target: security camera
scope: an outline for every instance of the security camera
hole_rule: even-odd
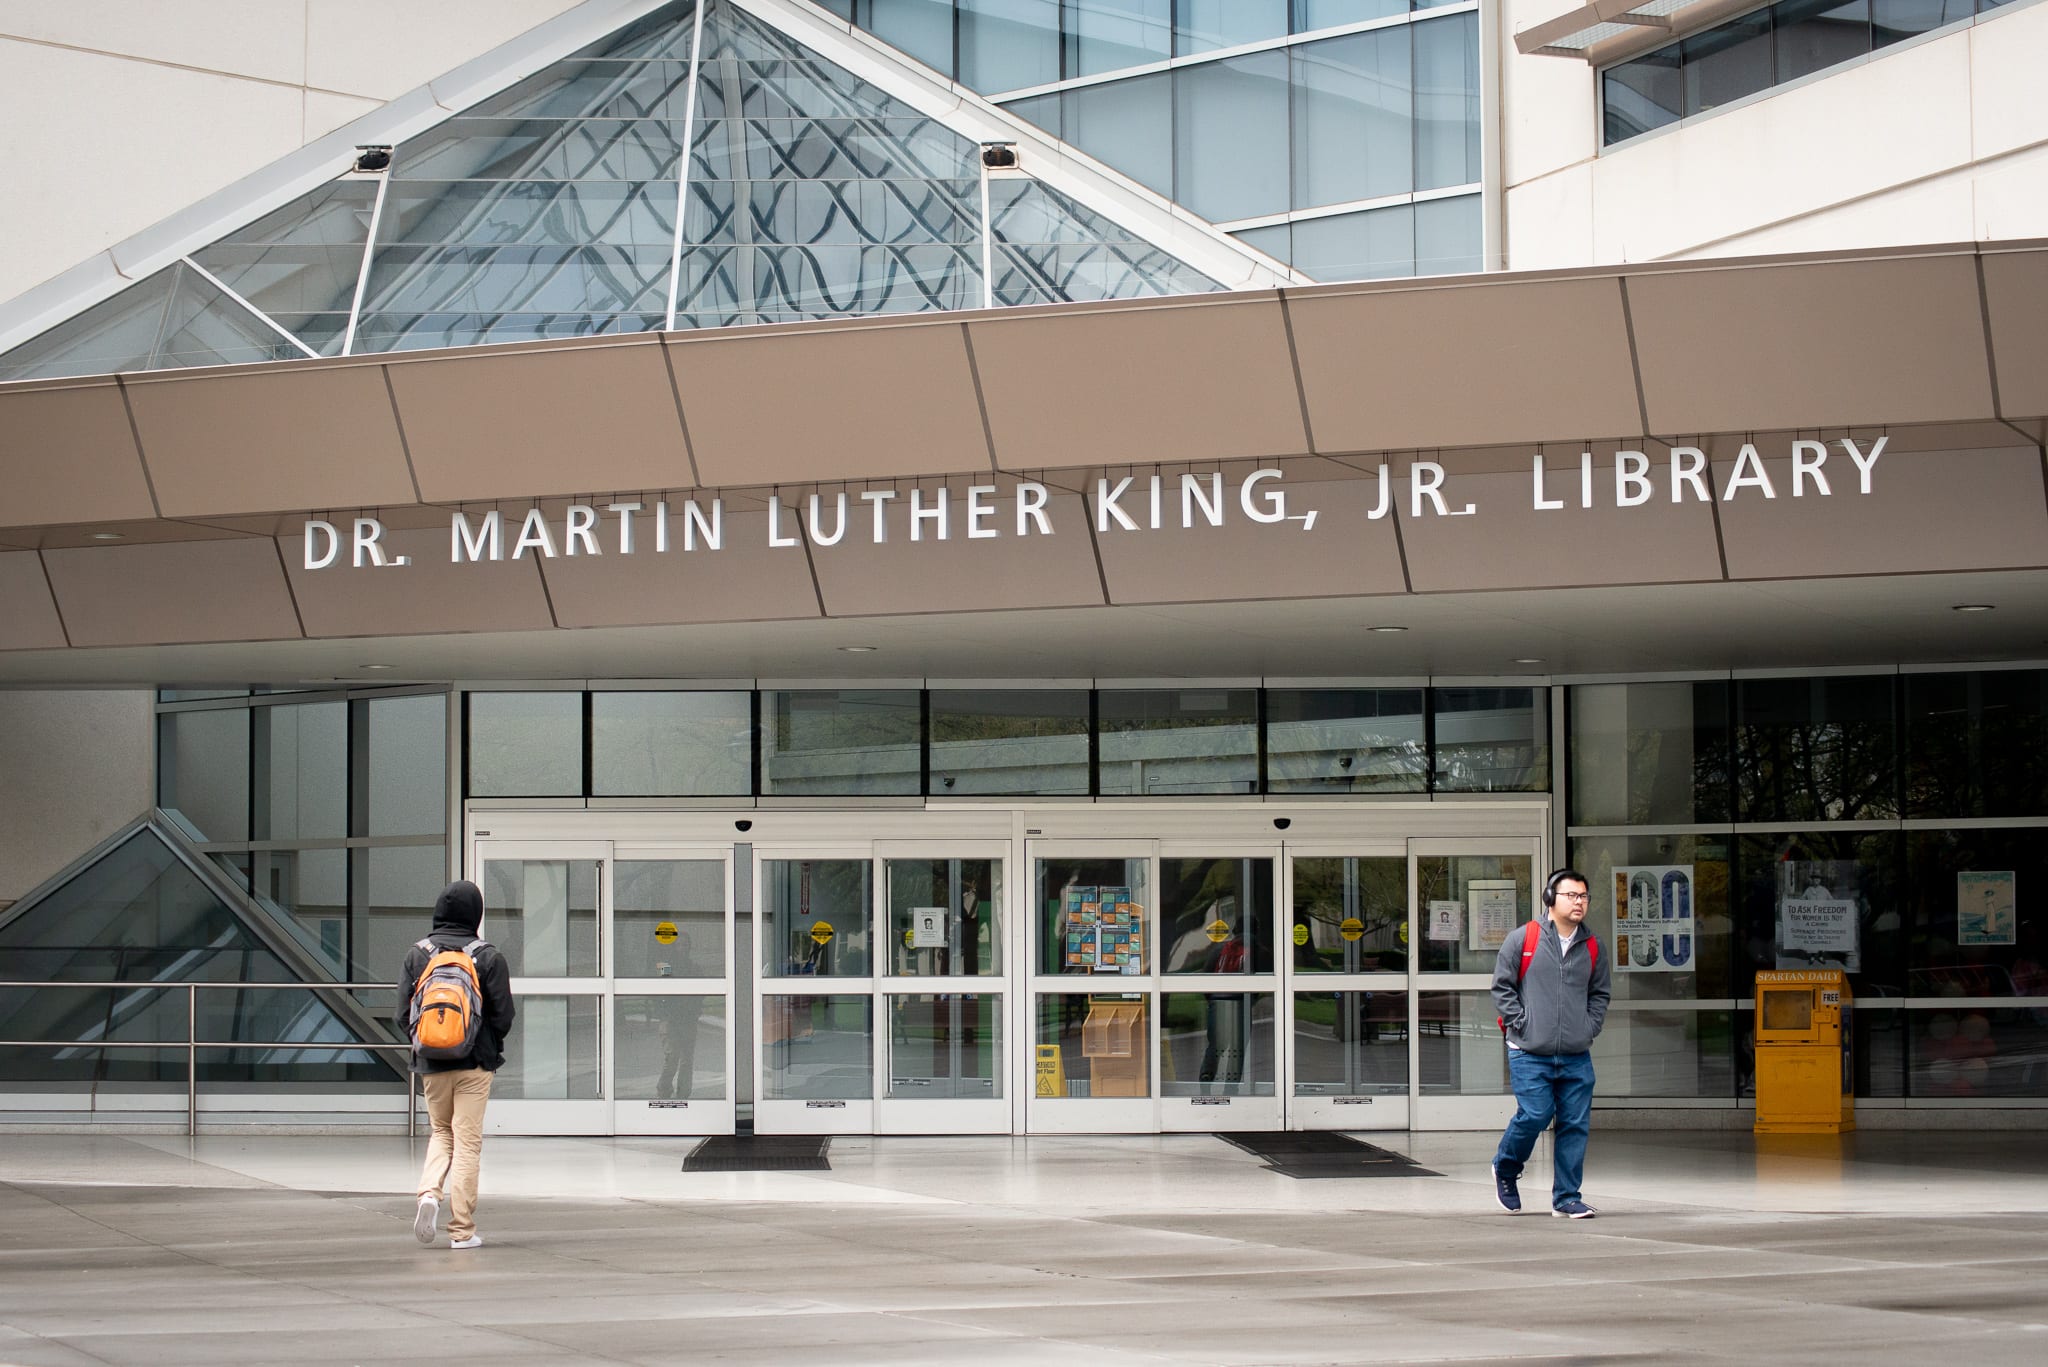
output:
[[[1280,818],[1275,818],[1272,823],[1276,830],[1286,831],[1291,825],[1291,818],[1282,817]]]
[[[735,826],[736,830],[743,833],[751,830],[752,824],[751,820],[740,819],[735,821]]]
[[[981,146],[981,160],[983,167],[992,170],[1004,170],[1015,169],[1018,165],[1018,157],[1015,145],[1008,143],[986,143]]]
[[[392,157],[392,148],[388,145],[359,145],[352,169],[359,173],[372,173],[384,171],[390,165]]]

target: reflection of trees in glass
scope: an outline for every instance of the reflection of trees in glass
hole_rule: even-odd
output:
[[[1308,927],[1308,943],[1292,946],[1295,967],[1361,972],[1406,970],[1407,957],[1398,935],[1407,914],[1406,859],[1401,857],[1299,857],[1293,863],[1294,916],[1297,924]],[[1345,941],[1340,928],[1345,918],[1356,915],[1364,928],[1357,941]]]
[[[1916,816],[1987,816],[2034,815],[2048,809],[2048,671],[2022,670],[1909,676],[1904,680],[1906,729],[1905,764],[1905,814]]]
[[[1752,680],[1739,682],[1735,756],[1741,819],[1810,821],[1891,817],[1898,814],[1892,677],[1877,676],[1804,680]]]

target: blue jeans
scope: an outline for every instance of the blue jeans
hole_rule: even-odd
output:
[[[1494,1158],[1496,1169],[1505,1177],[1518,1179],[1540,1135],[1556,1121],[1554,1164],[1552,1207],[1581,1196],[1584,1161],[1589,1135],[1594,1072],[1590,1053],[1550,1056],[1509,1049],[1509,1072],[1519,1108],[1504,1132]]]

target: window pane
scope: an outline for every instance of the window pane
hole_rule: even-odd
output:
[[[1172,73],[1160,73],[1133,79],[1067,91],[1064,95],[1063,115],[1069,142],[1148,188],[1171,197],[1173,189]]]
[[[159,714],[158,723],[158,804],[182,817],[207,842],[231,842],[249,839],[251,711],[237,707],[223,710]]]
[[[1037,999],[1035,1043],[1041,1051],[1051,1049],[1051,1077],[1047,1078],[1045,1054],[1039,1054],[1039,1087],[1063,1085],[1064,1095],[1071,1098],[1140,1098],[1150,1096],[1150,999],[1137,994],[1114,996],[1063,993],[1042,995]]]
[[[908,55],[950,79],[953,74],[953,7],[949,0],[860,0],[859,21],[862,26]]]
[[[1416,275],[1476,273],[1483,269],[1483,245],[1480,195],[1469,195],[1423,202],[1415,205]]]
[[[1970,1098],[1997,1097],[2040,1097],[2047,1091],[2040,1076],[2040,1061],[2048,1049],[2048,1018],[2038,1009],[1963,1009],[1905,1012],[1912,1032],[1909,1095],[1916,1097]]]
[[[874,997],[866,995],[766,996],[762,1000],[763,1022],[762,1093],[764,1099],[867,1099],[873,1097],[873,1063]]]
[[[1737,969],[1747,965],[1732,903],[1731,840],[1727,835],[1639,835],[1572,839],[1569,865],[1588,876],[1591,901],[1585,927],[1600,938],[1602,951],[1614,967],[1612,990],[1615,1001],[1666,1001],[1749,996],[1754,980]],[[1676,868],[1689,871],[1690,943],[1683,947],[1687,967],[1678,972],[1660,955],[1660,963],[1637,968],[1623,958],[1615,916],[1618,899],[1628,899],[1639,875],[1632,871],[1624,884],[1616,872]]]
[[[1089,698],[1086,690],[934,690],[930,695],[931,753],[931,791],[934,796],[1021,794],[1084,796],[1089,792]]]
[[[468,694],[468,795],[472,797],[527,796],[581,796],[583,791],[583,693],[575,691],[536,693],[489,692]]]
[[[1427,790],[1428,772],[1423,689],[1293,689],[1275,688],[1266,692],[1268,792],[1422,792]]]
[[[1487,990],[1454,992],[1428,991],[1418,994],[1418,1052],[1420,1071],[1420,1092],[1425,1095],[1506,1095],[1512,1090],[1508,1083],[1506,1058],[1496,1009]]]
[[[1274,1027],[1274,996],[1270,993],[1168,993],[1161,999],[1163,1096],[1271,1096],[1275,1094]]]
[[[1002,108],[1056,136],[1062,137],[1062,96],[1057,91],[1007,103]]]
[[[890,1021],[888,1073],[890,1098],[919,1100],[984,1099],[1002,1097],[1001,1076],[1001,996],[977,993],[948,995],[892,995],[888,998]]]
[[[1403,277],[1415,275],[1415,207],[1399,205],[1366,212],[1298,220],[1293,223],[1293,265],[1320,282]]]
[[[1103,974],[1138,975],[1155,971],[1148,881],[1149,861],[1144,857],[1038,859],[1036,875],[1036,903],[1039,910],[1039,972],[1047,974]]]
[[[1294,995],[1294,1095],[1301,1097],[1408,1094],[1408,994],[1401,990],[1377,990],[1298,994]]]
[[[1570,690],[1570,819],[1573,825],[1695,824],[1730,820],[1729,684],[1719,681],[1576,686]]]
[[[800,976],[866,977],[872,973],[869,943],[872,897],[872,864],[866,860],[826,859],[770,860],[762,862],[761,885],[765,922],[762,934],[764,975],[771,977]]]
[[[1413,24],[1416,140],[1416,189],[1428,189],[1475,183],[1481,180],[1478,34],[1476,16],[1464,14]]]
[[[721,1100],[726,1096],[725,1046],[727,1004],[721,995],[622,995],[615,998],[616,1063],[614,1073],[615,1097],[621,1100],[679,1099]]]
[[[1257,787],[1256,689],[1104,690],[1099,694],[1100,792],[1105,795],[1145,795],[1255,792]]]
[[[1600,1097],[1689,1098],[1731,1100],[1736,1097],[1736,1013],[1725,1010],[1639,1010],[1611,1009],[1593,1050]]]
[[[1736,777],[1738,820],[1796,822],[1888,818],[1898,815],[1891,676],[1863,676],[1807,679],[1746,680],[1736,683]]]
[[[1285,222],[1264,227],[1239,231],[1232,234],[1241,241],[1283,263],[1291,263],[1292,254],[1290,225]]]
[[[1775,31],[1775,81],[1788,82],[1870,52],[1869,0],[1783,0],[1773,8]]]
[[[975,91],[987,94],[1052,83],[1060,79],[1059,0],[958,0],[959,81]]]
[[[434,906],[449,878],[446,846],[432,845],[352,849],[351,976],[356,981],[396,980],[409,947],[429,931]]]
[[[1433,689],[1432,702],[1435,738],[1435,788],[1441,792],[1546,792],[1550,786],[1548,688],[1454,688]]]
[[[724,862],[715,860],[619,860],[614,864],[614,976],[645,978],[717,978],[725,975],[727,878]]]
[[[346,808],[349,778],[346,704],[339,702],[274,706],[250,709],[253,735],[253,781],[256,791],[253,840],[286,840],[345,837],[349,834]]]
[[[487,860],[482,885],[485,911],[481,934],[502,952],[512,977],[595,977],[598,972],[597,907],[599,864],[589,860]]]
[[[1293,918],[1291,949],[1294,971],[1342,973],[1405,972],[1408,966],[1408,923],[1407,862],[1404,856],[1302,856],[1293,859]]]
[[[763,721],[761,790],[764,795],[784,796],[915,795],[920,792],[921,766],[920,696],[917,690],[840,690],[772,691],[762,692]]]
[[[1241,975],[1274,973],[1273,938],[1273,860],[1244,857],[1170,857],[1160,860],[1162,882],[1160,900],[1165,972],[1176,974]]]
[[[1991,671],[1965,673],[1908,676],[1904,679],[1906,731],[1906,815],[1926,817],[1992,817],[2048,814],[2048,671]]]
[[[1746,995],[1756,969],[1846,968],[1858,1001],[1904,994],[1905,937],[1901,935],[1900,838],[1897,832],[1845,833],[1794,832],[1738,837],[1738,875],[1741,880],[1737,924],[1747,946],[1749,963],[1737,966],[1737,995]]]
[[[1452,903],[1454,933],[1444,938],[1427,930],[1410,938],[1409,947],[1419,956],[1422,972],[1491,973],[1502,941],[1537,913],[1531,859],[1525,855],[1435,855],[1416,859],[1416,906],[1428,924],[1441,903]]]
[[[1884,47],[1969,17],[1975,10],[1971,0],[1872,0],[1873,41],[1874,47]]]
[[[1684,113],[1684,88],[1681,74],[1680,47],[1674,44],[1607,70],[1602,77],[1604,140],[1608,145],[1678,121]]]
[[[492,1096],[508,1099],[595,1099],[601,1095],[599,1072],[599,1015],[601,999],[593,996],[520,995],[516,998],[517,1017],[504,1043],[506,1062],[492,1079]]]
[[[1305,208],[1407,192],[1414,187],[1414,101],[1411,77],[1411,41],[1405,29],[1398,27],[1305,44],[1289,50],[1294,104],[1294,169],[1292,205]]]
[[[1286,210],[1289,206],[1288,165],[1289,117],[1286,53],[1277,50],[1184,68],[1175,74],[1175,153],[1176,199],[1211,221],[1224,221]]]
[[[1289,0],[1175,0],[1175,42],[1177,55],[1194,54],[1287,35]]]
[[[1126,67],[1164,60],[1171,55],[1171,0],[1078,0],[1067,7],[1068,76],[1075,77],[1099,74]]]
[[[1002,865],[998,859],[962,859],[890,859],[886,865],[889,916],[885,938],[891,960],[887,971],[901,976],[976,976],[1002,973]]]
[[[1740,18],[1681,41],[1686,114],[1703,112],[1769,88],[1773,79],[1771,13],[1765,10]]]
[[[2048,889],[2048,855],[2038,830],[1961,830],[1907,833],[1908,877],[1901,887],[1907,902],[1908,948],[1907,995],[1915,997],[1977,997],[2048,996],[2048,911],[2042,908]]]
[[[1410,8],[1406,0],[1293,0],[1293,31],[1299,33],[1376,19],[1404,13]]]
[[[447,823],[447,695],[436,695],[359,700],[353,703],[358,746],[366,749],[368,776],[360,794],[368,809],[354,824],[354,833],[372,836],[445,834]]]
[[[599,691],[591,695],[591,785],[595,796],[746,795],[752,792],[752,735],[751,696],[744,692],[664,692],[632,693]]]

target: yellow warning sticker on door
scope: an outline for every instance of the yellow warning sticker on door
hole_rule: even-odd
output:
[[[1305,924],[1298,924],[1293,927],[1292,935],[1294,944],[1298,946],[1305,946],[1309,943],[1310,935],[1309,927]]]
[[[1347,917],[1339,925],[1340,935],[1347,941],[1355,941],[1361,938],[1364,931],[1363,922],[1357,917]]]
[[[672,943],[678,938],[678,930],[675,924],[669,921],[663,921],[655,927],[654,935],[658,942],[665,945]]]
[[[1207,925],[1205,929],[1209,940],[1213,943],[1221,943],[1230,936],[1230,925],[1219,917]]]
[[[810,929],[810,936],[816,943],[822,946],[831,940],[834,934],[834,927],[828,921],[818,920]]]

